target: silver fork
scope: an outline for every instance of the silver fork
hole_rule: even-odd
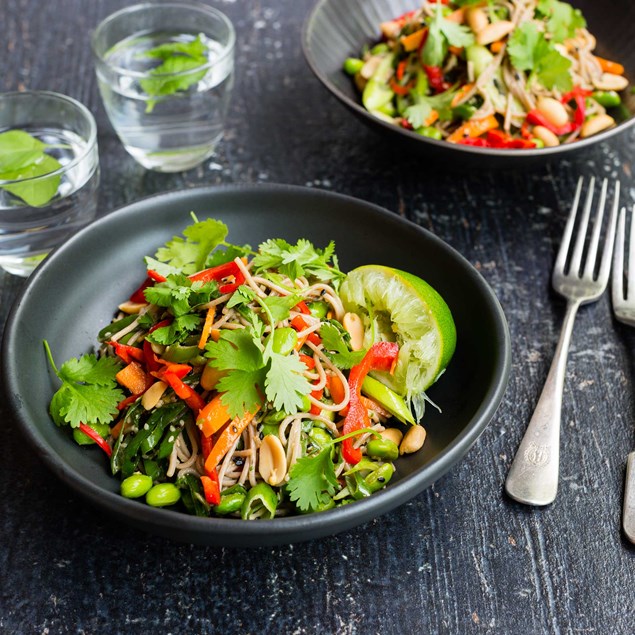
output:
[[[583,271],[582,263],[593,200],[595,179],[591,177],[572,253],[570,247],[584,180],[580,177],[552,275],[553,289],[567,299],[567,307],[560,337],[546,381],[537,405],[510,469],[505,486],[508,495],[519,502],[531,505],[547,505],[555,500],[558,484],[559,462],[559,445],[561,410],[567,355],[576,314],[580,305],[597,301],[605,290],[608,282],[613,249],[620,188],[619,180],[615,184],[615,194],[604,242],[597,278],[595,272],[598,267],[598,253],[608,185],[608,181],[604,179],[589,241]]]
[[[614,315],[620,321],[630,326],[635,326],[635,225],[632,214],[630,233],[628,244],[628,269],[626,275],[626,287],[624,283],[624,264],[625,232],[626,221],[624,208],[619,215],[612,275],[612,300]],[[623,505],[622,523],[625,534],[631,542],[635,543],[635,451],[628,454]],[[632,212],[635,214],[635,207]]]

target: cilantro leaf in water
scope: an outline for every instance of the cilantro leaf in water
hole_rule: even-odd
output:
[[[290,469],[287,490],[291,499],[301,511],[315,510],[320,504],[326,502],[329,496],[334,494],[338,485],[333,462],[331,458],[331,447],[327,446],[317,454],[313,456],[309,456],[298,459]]]
[[[123,367],[115,358],[103,357],[98,359],[92,354],[87,354],[79,358],[73,358],[67,361],[57,370],[48,344],[45,340],[44,345],[49,362],[58,378],[62,381],[62,385],[55,393],[50,405],[50,413],[57,426],[68,424],[77,429],[80,423],[110,423],[118,412],[117,405],[123,398],[123,391],[117,386],[115,375]]]
[[[42,177],[59,169],[61,165],[57,159],[44,152],[50,146],[40,141],[31,135],[21,130],[11,130],[0,134],[0,181],[25,181],[0,186],[29,205],[37,207],[47,204],[56,194],[61,180],[61,175],[53,175],[47,178],[32,180],[36,177]]]
[[[426,65],[431,66],[441,66],[447,54],[449,46],[464,47],[471,46],[474,42],[474,36],[469,28],[447,19],[443,15],[442,5],[438,2],[436,11],[430,22],[428,35],[424,46],[421,53],[422,62]]]
[[[530,71],[529,84],[534,79],[542,84],[547,89],[557,88],[562,91],[571,90],[573,83],[569,71],[572,62],[561,55],[532,22],[525,22],[515,30],[509,40],[508,50],[512,64],[517,69],[523,71]]]
[[[199,305],[205,304],[214,298],[219,297],[218,286],[215,281],[203,283],[197,281],[193,282],[186,276],[179,274],[173,274],[168,276],[167,280],[145,289],[144,294],[147,301],[158,306],[169,309],[174,316],[178,317],[186,314]]]
[[[338,268],[334,258],[334,244],[332,240],[324,250],[314,247],[307,239],[301,239],[297,241],[296,245],[292,245],[283,239],[270,239],[261,244],[257,254],[253,261],[253,265],[256,272],[261,272],[268,269],[273,269],[293,280],[301,276],[311,276],[321,280],[329,280],[340,279],[344,276]],[[333,259],[333,264],[328,264]]]
[[[180,270],[185,274],[192,274],[205,268],[209,254],[218,246],[223,244],[228,232],[227,226],[220,221],[210,218],[197,222],[187,227],[183,232],[183,237],[175,236],[156,252],[155,257],[158,261],[166,263]]]
[[[340,369],[348,369],[360,363],[366,352],[365,350],[357,351],[351,351],[347,342],[351,338],[337,327],[333,321],[329,321],[322,325],[319,332],[324,347],[324,351],[331,361]]]
[[[558,0],[539,0],[537,8],[537,14],[547,18],[547,31],[551,37],[551,41],[558,43],[575,36],[578,29],[586,27],[586,21],[579,9],[576,9],[569,4]]]
[[[143,53],[139,57],[144,57],[161,59],[162,63],[148,72],[152,77],[140,80],[140,86],[146,94],[152,97],[166,96],[185,91],[190,87],[196,84],[205,77],[208,69],[193,72],[198,68],[208,63],[207,48],[199,35],[195,40],[188,42],[173,42],[164,44]],[[146,112],[151,112],[158,101],[152,99],[147,102]]]

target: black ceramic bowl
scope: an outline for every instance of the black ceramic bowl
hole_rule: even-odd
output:
[[[315,538],[341,531],[387,512],[420,492],[462,458],[489,422],[502,398],[510,367],[510,343],[506,321],[496,298],[484,280],[464,258],[432,234],[376,206],[358,200],[317,190],[283,186],[235,186],[189,190],[147,198],[104,217],[73,237],[46,260],[33,274],[11,311],[4,338],[2,362],[7,398],[27,439],[54,473],[105,513],[143,529],[182,541],[239,546],[278,544]],[[255,245],[271,236],[294,241],[305,236],[321,247],[334,238],[343,270],[371,262],[399,267],[427,279],[445,297],[455,317],[458,333],[457,351],[446,373],[428,394],[443,410],[443,415],[430,408],[424,422],[429,436],[422,452],[396,461],[397,472],[389,487],[367,499],[324,513],[263,521],[192,517],[174,510],[153,508],[118,495],[119,480],[109,475],[108,463],[99,448],[77,446],[63,429],[57,428],[48,415],[48,404],[58,383],[47,366],[42,340],[47,339],[57,362],[94,350],[97,331],[109,322],[117,304],[128,297],[146,275],[142,256],[150,254],[189,224],[191,210],[201,219],[211,216],[228,223],[230,241]]]
[[[631,116],[613,128],[586,139],[552,148],[521,150],[505,150],[458,145],[427,138],[376,118],[365,109],[351,78],[342,71],[342,64],[347,57],[357,57],[365,44],[370,44],[379,40],[379,24],[421,6],[421,0],[319,0],[304,25],[302,43],[305,56],[310,67],[326,88],[356,115],[372,128],[385,136],[386,142],[453,164],[461,163],[477,167],[501,167],[514,168],[531,163],[541,163],[561,158],[565,154],[575,153],[623,132],[635,123],[635,96],[627,89],[626,107]],[[635,78],[635,47],[632,43],[635,36],[635,4],[630,0],[613,0],[610,5],[594,0],[575,0],[570,3],[582,11],[587,20],[589,29],[597,38],[597,54],[624,64],[628,78]]]

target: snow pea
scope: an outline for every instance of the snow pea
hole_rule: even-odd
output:
[[[278,504],[278,499],[274,490],[267,483],[259,483],[248,491],[241,508],[241,518],[244,520],[253,519],[258,512],[266,512],[259,517],[263,518],[274,518],[276,509]]]
[[[110,339],[112,335],[129,325],[137,319],[138,315],[133,314],[125,317],[115,322],[109,324],[98,332],[98,340],[102,342]]]
[[[216,514],[224,515],[237,512],[241,510],[247,494],[245,488],[239,485],[235,485],[221,492],[221,502],[213,508]]]

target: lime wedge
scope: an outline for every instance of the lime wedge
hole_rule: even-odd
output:
[[[378,378],[396,392],[411,401],[432,385],[448,365],[456,347],[456,328],[449,308],[439,293],[426,282],[415,275],[385,266],[375,265],[366,265],[351,271],[339,290],[346,310],[357,314],[363,319],[365,330],[365,347],[381,340],[396,341],[400,344],[399,356],[393,375],[386,373],[377,373]]]

